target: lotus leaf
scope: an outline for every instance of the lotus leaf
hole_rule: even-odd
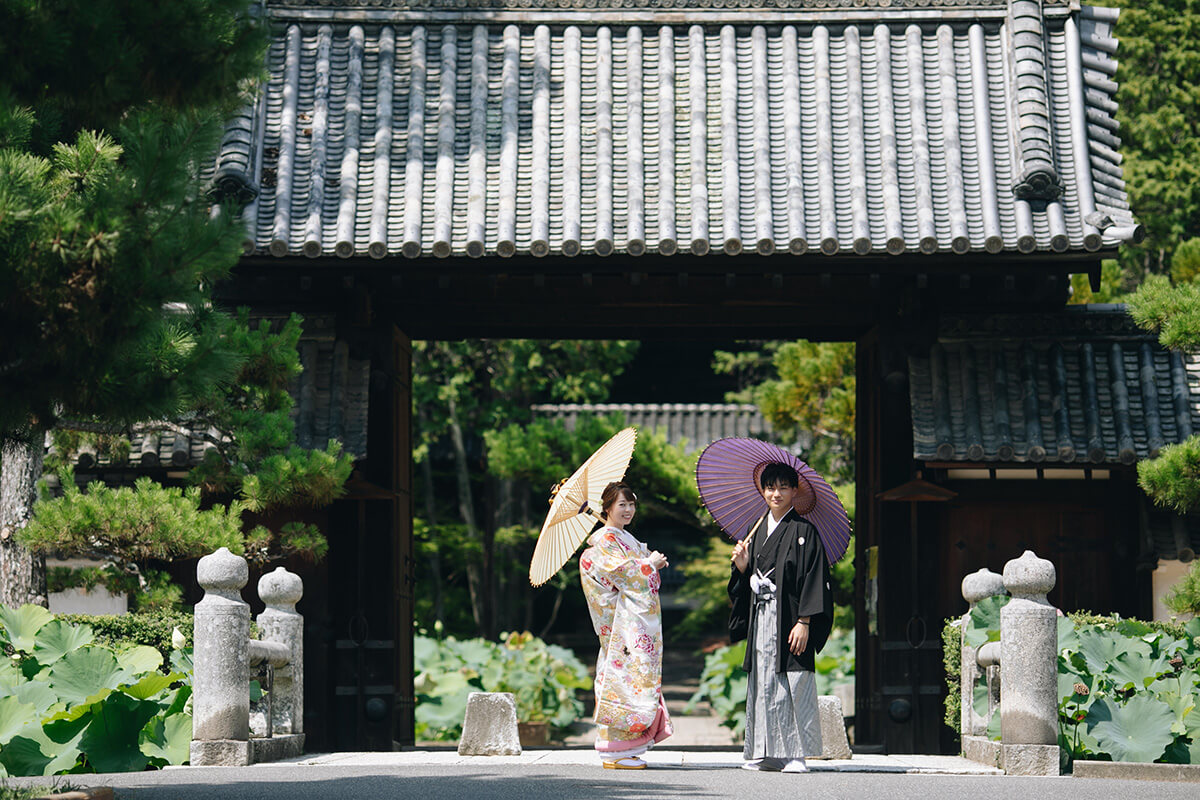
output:
[[[480,671],[482,667],[492,661],[495,650],[495,645],[483,639],[473,639],[456,643],[452,650],[466,666],[476,671]]]
[[[81,744],[90,764],[99,772],[129,772],[143,770],[148,763],[148,757],[139,748],[139,733],[160,709],[156,703],[136,699],[121,693],[114,693],[94,712],[94,716],[83,737]]]
[[[36,636],[39,630],[55,618],[46,608],[26,603],[17,610],[0,604],[0,626],[6,630],[8,641],[14,649],[27,653],[32,652],[36,645]]]
[[[1162,757],[1166,748],[1175,739],[1170,729],[1175,717],[1170,707],[1160,700],[1142,694],[1136,695],[1123,705],[1118,704],[1109,698],[1101,698],[1095,702],[1088,716],[1089,733],[1094,735],[1100,746],[1116,761],[1141,762],[1154,762]]]
[[[43,666],[48,666],[63,658],[66,654],[92,643],[95,635],[90,627],[82,625],[72,625],[56,619],[43,626],[37,633],[33,657]]]
[[[438,737],[455,736],[462,723],[466,710],[467,694],[451,695],[435,699],[423,700],[416,707],[416,721],[427,727],[430,735]]]
[[[28,776],[49,776],[74,770],[81,756],[80,743],[87,726],[85,721],[44,728],[35,724],[29,726],[0,751],[0,761],[10,774]]]
[[[992,712],[987,725],[987,734],[989,739],[993,741],[1000,741],[1002,737],[1002,720],[999,705]]]
[[[0,697],[0,746],[4,745],[28,724],[32,722],[36,722],[41,718],[37,709],[33,704],[23,701],[15,696]]]
[[[172,672],[179,673],[190,677],[194,674],[193,653],[193,648],[181,648],[172,651],[170,658],[170,665]]]
[[[1163,674],[1170,673],[1171,669],[1165,658],[1153,659],[1148,655],[1132,649],[1117,654],[1106,673],[1107,677],[1111,679],[1116,689],[1127,690],[1131,688],[1139,690],[1146,688]],[[1130,640],[1126,642],[1142,644],[1139,640]]]
[[[166,690],[178,678],[173,674],[168,676],[158,672],[151,672],[133,684],[120,687],[121,691],[135,698],[145,700],[152,698]]]
[[[1190,692],[1181,693],[1178,689],[1158,692],[1156,696],[1170,707],[1175,716],[1175,720],[1171,727],[1172,732],[1181,736],[1188,736],[1194,739],[1200,739],[1200,712],[1197,708],[1197,696]]]
[[[35,682],[27,682],[16,687],[14,696],[22,702],[27,703],[34,706],[40,715],[44,714],[58,702],[58,698],[55,692],[45,683]]]
[[[1068,616],[1059,616],[1057,620],[1058,651],[1060,655],[1065,651],[1078,651],[1079,641],[1075,623]]]
[[[1161,763],[1174,764],[1186,764],[1193,763],[1192,758],[1192,754],[1189,748],[1189,744],[1186,739],[1176,738],[1166,749]]]
[[[439,648],[436,640],[423,636],[415,636],[413,648],[414,656],[414,661],[419,664],[427,664],[439,656],[438,652]]]
[[[10,659],[0,658],[0,696],[11,693],[17,686],[23,683],[25,679],[17,665]]]
[[[140,751],[159,765],[171,765],[178,766],[187,762],[190,757],[190,746],[192,735],[192,719],[190,715],[175,714],[164,717],[154,717],[140,733]]]
[[[139,645],[117,653],[117,662],[126,675],[126,682],[132,682],[145,673],[157,670],[163,665],[163,656],[156,648],[143,645]]]
[[[1143,641],[1118,635],[1095,626],[1087,626],[1079,630],[1079,652],[1085,660],[1088,670],[1093,674],[1099,675],[1105,673],[1122,653],[1132,653],[1140,655],[1148,659],[1151,655],[1151,647]]]
[[[1149,625],[1141,620],[1131,619],[1119,619],[1114,627],[1115,631],[1125,636],[1132,638],[1138,638],[1149,643],[1161,635]]]
[[[1000,620],[1000,611],[1010,598],[1005,595],[986,597],[976,603],[969,613],[969,623],[964,631],[964,639],[970,647],[976,648],[989,641],[995,641],[999,640]]]
[[[82,703],[105,689],[114,689],[123,681],[124,675],[112,653],[108,650],[97,646],[86,646],[66,656],[51,667],[49,677],[49,684],[58,693],[59,699],[70,706]]]

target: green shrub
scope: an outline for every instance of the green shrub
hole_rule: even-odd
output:
[[[58,619],[73,625],[85,625],[91,628],[98,643],[119,649],[142,645],[154,648],[164,657],[164,663],[169,663],[173,649],[173,632],[177,628],[184,637],[184,646],[190,649],[193,645],[193,614],[179,611],[154,611],[121,615],[58,615]]]
[[[583,705],[575,696],[575,689],[591,689],[592,683],[587,669],[571,651],[545,642],[527,632],[504,635],[500,644],[482,639],[458,640],[450,636],[443,641],[417,635],[414,640],[417,703],[416,714],[416,738],[420,740],[453,740],[459,738],[468,695],[476,691],[513,693],[519,722],[546,722],[558,730],[570,725],[583,713]]]
[[[188,701],[191,695],[190,651],[183,649],[171,653],[172,671],[163,674],[164,657],[156,648],[131,642],[110,646],[100,644],[90,626],[70,624],[38,606],[26,605],[18,609],[0,606],[0,649],[7,657],[0,661],[0,775],[42,776],[84,772],[126,772],[187,762],[192,729]]]
[[[942,632],[943,654],[947,692],[945,703],[944,723],[953,730],[958,731],[961,723],[961,657],[962,641],[961,618],[946,619]]]

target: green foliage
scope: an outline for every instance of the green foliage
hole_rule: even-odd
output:
[[[1191,763],[1200,735],[1200,619],[1193,619],[1185,625],[1142,621],[1082,613],[1059,618],[1058,647],[1059,740],[1067,766],[1075,759]],[[968,643],[998,640],[998,617],[989,610],[971,617],[964,633]],[[958,659],[950,659],[954,636],[950,619],[943,634],[947,676],[960,674]],[[948,698],[946,723],[958,727],[958,714],[951,714]]]
[[[176,414],[203,386],[228,374],[231,364],[212,322],[220,317],[209,309],[203,289],[223,277],[239,257],[241,224],[229,214],[211,219],[205,204],[195,202],[199,190],[192,166],[219,144],[221,122],[211,114],[176,114],[157,108],[131,112],[113,136],[81,131],[70,145],[57,145],[48,158],[22,149],[28,142],[0,152],[0,261],[0,335],[7,347],[6,391],[0,399],[0,432],[10,434],[30,428],[47,430],[62,414],[80,418],[98,414],[121,423]]]
[[[293,443],[292,402],[286,386],[301,371],[297,348],[302,320],[294,314],[276,330],[267,320],[252,326],[244,309],[235,319],[217,324],[228,351],[236,355],[238,367],[233,381],[206,387],[192,400],[188,423],[190,429],[205,431],[210,445],[202,463],[189,474],[192,488],[165,487],[144,476],[131,488],[111,489],[96,481],[80,492],[69,466],[61,470],[62,497],[45,497],[35,505],[32,522],[18,534],[21,542],[34,553],[102,556],[112,563],[104,582],[114,589],[128,591],[137,609],[176,607],[182,600],[182,591],[150,564],[203,555],[223,546],[259,565],[294,554],[318,562],[329,549],[323,533],[312,523],[289,521],[270,529],[260,524],[247,530],[243,514],[322,506],[342,495],[354,458],[342,452],[340,442],[330,441],[325,449],[304,449]],[[76,434],[57,437],[66,454],[90,437]],[[215,497],[233,497],[227,505],[211,502]]]
[[[451,637],[441,641],[417,635],[414,641],[416,678],[415,687],[418,695],[416,737],[420,740],[454,740],[460,735],[468,694],[474,691],[514,693],[519,722],[548,722],[554,729],[569,727],[583,711],[583,705],[575,696],[575,689],[589,690],[592,685],[587,669],[569,650],[543,641],[526,632],[507,634],[499,644],[481,639],[459,641]]]
[[[192,405],[189,423],[191,428],[212,431],[204,460],[188,477],[194,485],[202,486],[206,495],[235,496],[249,511],[261,514],[273,510],[324,506],[344,494],[344,485],[353,468],[353,458],[342,451],[340,442],[330,441],[324,449],[302,448],[295,443],[291,413],[294,403],[287,387],[301,372],[298,344],[302,331],[302,319],[294,314],[277,325],[265,319],[253,324],[244,308],[224,329],[223,338],[230,350],[240,356],[238,371],[230,383],[214,385]],[[326,549],[324,537],[313,527],[291,522],[265,539],[269,546],[250,548],[247,558],[261,564],[274,555],[300,555],[319,561]]]
[[[707,700],[723,726],[730,728],[735,736],[741,736],[745,731],[747,678],[743,666],[746,650],[746,640],[738,643],[716,649],[706,656],[697,691],[689,700],[684,713],[689,713],[700,702]]]
[[[1193,350],[1200,346],[1200,283],[1194,282],[1174,285],[1164,276],[1150,276],[1129,299],[1129,312],[1138,326],[1159,335],[1159,341],[1166,349]]]
[[[1200,236],[1181,241],[1175,250],[1171,263],[1170,276],[1174,283],[1179,284],[1193,282],[1200,276]]]
[[[120,568],[130,567],[151,561],[204,555],[225,546],[235,553],[242,553],[241,505],[236,503],[228,509],[220,505],[201,511],[201,490],[160,486],[148,477],[139,478],[133,487],[111,488],[99,481],[91,482],[86,493],[79,490],[71,473],[63,474],[63,495],[58,498],[44,498],[35,504],[33,520],[17,534],[23,545],[36,552],[101,553],[108,555]]]
[[[430,562],[429,578],[434,616],[444,617],[447,597],[458,596],[464,582],[472,617],[472,629],[489,637],[503,627],[528,624],[533,597],[522,574],[532,550],[532,535],[504,536],[500,531],[538,530],[548,487],[578,467],[568,463],[560,436],[537,428],[526,442],[521,426],[532,422],[531,405],[544,402],[596,402],[605,399],[612,381],[636,351],[637,343],[596,341],[473,340],[453,342],[414,342],[413,351],[414,454],[423,481],[437,482],[419,491],[429,499],[422,515],[439,547],[423,549]],[[462,528],[456,540],[468,546],[461,554],[441,545],[441,529],[449,518]],[[547,483],[540,478],[554,462],[563,465]],[[497,470],[490,461],[495,456],[503,462]],[[556,610],[563,599],[560,591],[553,604]],[[539,457],[529,457],[539,447]]]
[[[191,716],[185,705],[191,693],[190,674],[181,671],[159,672],[166,661],[157,649],[139,644],[110,648],[98,643],[91,628],[56,619],[40,607],[27,605],[17,609],[0,606],[0,643],[8,657],[0,665],[0,775],[50,775],[67,773],[135,771],[185,762],[191,734]]]
[[[686,579],[678,592],[679,599],[688,602],[691,606],[683,619],[669,631],[672,638],[685,638],[697,636],[716,629],[723,629],[730,610],[726,587],[730,578],[730,556],[732,545],[723,534],[710,534],[705,540],[705,548],[700,555],[684,561],[679,567]]]
[[[1149,234],[1143,245],[1123,247],[1122,262],[1137,272],[1164,272],[1172,265],[1172,255],[1179,243],[1200,235],[1200,62],[1194,55],[1200,17],[1200,7],[1195,0],[1144,0],[1122,9],[1120,22],[1121,62],[1118,118],[1122,126],[1124,169],[1133,208]]]
[[[961,656],[963,639],[961,618],[951,618],[945,620],[942,630],[942,645],[947,691],[944,703],[944,724],[954,730],[959,730],[961,725],[961,696],[962,662]]]
[[[831,694],[835,686],[854,683],[856,664],[856,648],[854,631],[846,629],[834,629],[825,645],[815,658],[817,692],[821,695]]]
[[[770,354],[774,374],[726,397],[730,402],[752,402],[758,406],[780,438],[793,441],[806,437],[811,438],[810,452],[804,454],[805,460],[819,470],[828,480],[854,481],[856,418],[856,348],[853,342],[820,343],[799,340],[785,343],[771,342],[763,344],[763,352],[715,353],[714,370],[738,375],[744,370],[757,376],[762,376],[762,362],[766,354]]]
[[[1187,614],[1200,615],[1200,561],[1195,561],[1183,578],[1171,587],[1164,599],[1164,603],[1175,613],[1183,615]]]
[[[1182,513],[1200,508],[1200,434],[1176,444],[1170,444],[1162,448],[1158,457],[1138,462],[1138,482],[1142,489],[1158,504]]]

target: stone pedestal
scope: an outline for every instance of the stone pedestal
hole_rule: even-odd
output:
[[[963,736],[985,736],[988,720],[983,716],[976,713],[974,706],[974,687],[980,675],[980,668],[977,663],[975,649],[968,645],[964,636],[961,641],[961,686],[960,731]],[[988,597],[1006,594],[1002,576],[987,569],[983,568],[964,577],[961,585],[962,595],[972,609],[980,601]],[[960,628],[960,634],[965,631],[969,621],[969,612],[963,616]]]
[[[290,655],[288,666],[277,669],[274,674],[274,697],[272,701],[272,711],[275,734],[298,734],[303,732],[303,619],[294,607],[303,595],[302,578],[280,566],[272,572],[263,575],[258,582],[258,593],[267,608],[256,618],[262,640],[281,644],[288,648]]]
[[[522,751],[519,739],[515,701],[512,693],[492,693],[474,692],[469,695],[458,751],[458,755],[520,755]]]
[[[819,758],[824,759],[850,759],[852,754],[846,733],[845,720],[840,699],[836,696],[830,695],[818,696],[818,710],[821,727],[822,743],[822,751]]]
[[[249,669],[247,647],[250,617],[250,608],[239,596],[248,579],[248,567],[244,558],[234,555],[227,548],[221,548],[214,553],[201,558],[197,566],[197,579],[206,594],[194,609],[194,671],[192,764],[197,765],[212,763],[248,763],[249,749],[242,747],[249,737]]]
[[[1056,575],[1053,564],[1026,551],[1020,558],[1008,561],[1002,577],[1013,599],[1001,610],[1001,657],[1000,661],[1002,742],[1005,746],[1005,768],[1007,773],[1010,762],[1018,774],[1058,774],[1057,649],[1057,612],[1046,599],[1046,593],[1055,585]],[[1046,751],[1023,749],[1009,751],[1010,746],[1045,745]]]

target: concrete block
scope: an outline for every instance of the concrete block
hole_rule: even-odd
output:
[[[297,757],[303,754],[305,734],[290,734],[288,735],[279,735],[269,738],[260,738],[252,739],[252,763],[263,763],[283,760]]]
[[[1058,745],[1014,744],[1004,744],[1003,749],[1003,762],[1002,767],[1007,775],[1038,776],[1058,776],[1060,772],[1060,757]]]
[[[819,757],[823,759],[849,759],[853,756],[846,735],[845,720],[842,710],[841,700],[837,696],[831,695],[818,696],[818,711],[820,720],[822,740],[822,751]]]
[[[1146,780],[1200,783],[1200,764],[1168,764],[1133,762],[1115,762],[1076,760],[1074,764],[1074,776],[1080,778],[1096,778],[1134,780]]]
[[[521,747],[519,740],[515,701],[512,693],[492,693],[474,692],[469,695],[458,751],[458,755],[521,755]]]
[[[190,762],[192,766],[247,766],[252,763],[251,754],[251,743],[247,740],[192,740],[190,751]]]
[[[992,767],[1002,768],[1002,753],[1001,744],[982,736],[964,735],[961,740],[963,757],[972,761]]]

